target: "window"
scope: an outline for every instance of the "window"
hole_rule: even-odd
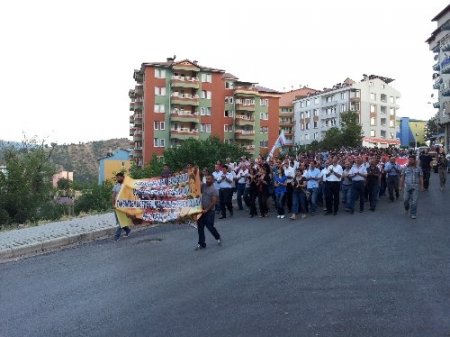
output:
[[[200,115],[203,116],[210,116],[211,114],[211,108],[209,107],[200,107]]]
[[[260,115],[260,119],[263,120],[268,120],[268,113],[265,113],[261,112]]]
[[[370,124],[371,126],[375,126],[376,125],[376,121],[375,117],[371,117],[370,120]]]
[[[302,131],[303,129],[304,131],[304,123],[301,123],[300,127]]]
[[[310,100],[306,100],[306,106],[307,108],[310,104]]]
[[[165,122],[163,121],[162,120],[159,124],[159,129],[161,130],[165,130]]]
[[[154,88],[155,90],[155,96],[165,96],[166,94],[166,88],[164,87],[156,87]]]
[[[319,112],[318,109],[314,109],[313,112],[314,116],[317,116],[315,117],[319,116]]]
[[[313,125],[314,129],[317,129],[318,127],[318,122],[316,121],[314,121]]]
[[[159,139],[159,146],[161,147],[165,147],[165,139]]]
[[[395,99],[394,96],[390,96],[390,103],[393,104],[395,103]]]
[[[268,133],[268,127],[260,127],[260,133]]]
[[[165,147],[165,139],[162,139],[154,138],[154,147]]]
[[[211,124],[201,124],[200,127],[200,132],[209,133],[211,133]]]
[[[386,131],[385,130],[381,130],[380,132],[380,136],[383,138],[386,138]]]
[[[376,106],[372,104],[370,106],[370,111],[371,113],[375,113],[376,111]]]
[[[346,98],[345,92],[341,92],[340,95],[340,99],[343,100]]]
[[[268,106],[268,99],[260,99],[260,105],[263,106]]]
[[[385,94],[381,94],[380,97],[381,102],[387,103],[387,96]]]
[[[203,90],[201,92],[201,98],[204,99],[211,99],[211,91],[207,91]]]
[[[305,114],[306,118],[310,118],[310,111],[306,111]]]
[[[304,112],[301,112],[300,117],[302,119],[304,119]]]
[[[154,138],[154,147],[159,147],[159,139],[158,138]]]
[[[382,84],[381,87],[383,89],[385,89],[386,85],[384,84]]]
[[[316,131],[313,135],[313,139],[316,140],[319,138],[319,133],[317,132]]]
[[[224,117],[233,117],[233,115],[234,115],[232,110],[225,110],[224,113]]]
[[[304,106],[304,101],[301,101],[300,103],[300,107],[303,108]]]
[[[394,120],[390,120],[389,123],[389,127],[392,127],[390,128],[395,127],[395,121]]]
[[[163,104],[155,104],[154,107],[154,112],[157,113],[165,113],[165,105]]]
[[[318,103],[320,102],[318,97],[317,96],[314,100],[314,104],[316,105],[320,104]]]
[[[231,124],[229,125],[225,124],[224,127],[224,132],[233,132],[233,125]]]
[[[163,69],[155,69],[155,78],[166,78],[166,71]]]
[[[233,97],[226,97],[225,99],[225,103],[228,104],[233,104]]]
[[[212,76],[213,75],[204,73],[202,74],[201,75],[201,82],[206,82],[211,83],[212,81]]]
[[[309,130],[311,126],[311,124],[310,123],[306,123],[306,130]]]
[[[374,93],[370,93],[370,99],[374,101],[376,100],[376,94]]]
[[[392,107],[388,110],[390,110],[390,114],[391,116],[395,116],[395,108]]]
[[[305,140],[309,140],[310,136],[309,138],[309,134],[305,134]]]
[[[375,137],[376,135],[375,130],[370,130],[370,135],[371,137]]]
[[[381,114],[386,114],[387,113],[387,109],[386,106],[381,106],[380,109]]]
[[[234,83],[229,81],[226,81],[225,84],[225,88],[230,89],[232,89],[234,87]]]
[[[381,126],[386,126],[387,120],[386,122],[386,118],[381,118],[380,121]]]
[[[346,104],[341,104],[340,107],[340,111],[341,113],[346,112],[347,108]]]
[[[268,141],[266,140],[262,140],[264,141],[260,141],[260,147],[268,147]]]

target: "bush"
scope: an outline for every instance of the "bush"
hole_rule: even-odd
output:
[[[81,197],[75,201],[74,211],[77,216],[82,212],[87,213],[91,211],[96,211],[100,212],[110,210],[112,205],[111,202],[112,190],[113,184],[110,182],[106,182],[101,185],[94,185],[89,189],[84,190]]]

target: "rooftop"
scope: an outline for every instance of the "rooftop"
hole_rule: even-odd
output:
[[[440,19],[443,16],[449,12],[450,12],[450,4],[448,5],[432,19],[432,21],[436,21]]]
[[[280,101],[280,107],[288,107],[292,106],[294,100],[299,97],[305,97],[312,93],[315,93],[319,91],[305,86],[304,87],[286,92],[281,94]]]

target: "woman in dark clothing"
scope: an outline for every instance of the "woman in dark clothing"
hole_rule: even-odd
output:
[[[250,211],[250,217],[254,217],[257,213],[256,204],[256,199],[258,195],[257,176],[257,172],[254,168],[250,168],[249,171],[249,175],[247,179],[249,185],[249,189],[248,198],[245,202],[248,204]]]
[[[257,184],[259,204],[260,213],[260,217],[266,217],[268,212],[267,200],[269,192],[269,186],[271,182],[271,179],[269,174],[263,166],[262,169],[261,167],[257,176]]]

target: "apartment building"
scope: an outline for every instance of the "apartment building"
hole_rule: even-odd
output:
[[[286,146],[290,146],[294,145],[295,118],[294,117],[294,101],[297,99],[306,97],[317,92],[317,90],[309,88],[305,86],[298,89],[292,90],[288,92],[282,93],[280,98],[279,121],[280,131],[284,131],[285,136],[287,141]]]
[[[448,5],[431,20],[437,22],[437,27],[432,33],[431,37],[425,41],[429,44],[430,49],[434,54],[434,61],[436,62],[433,66],[434,71],[433,76],[434,81],[433,88],[434,89],[438,90],[438,101],[433,104],[434,108],[438,109],[438,122],[443,126],[445,131],[444,144],[447,154],[450,150],[450,5]]]
[[[184,60],[177,62],[174,57],[162,62],[143,63],[140,69],[134,71],[134,78],[137,83],[135,88],[129,91],[131,116],[130,117],[130,136],[132,136],[133,158],[136,164],[141,166],[150,161],[153,155],[162,156],[166,148],[177,146],[187,139],[206,139],[211,136],[215,136],[224,141],[241,145],[250,153],[255,155],[267,151],[268,145],[274,143],[278,135],[279,125],[279,99],[280,95],[277,91],[262,87],[250,82],[244,82],[223,70],[199,65],[197,61]]]
[[[371,146],[386,147],[392,145],[400,145],[399,141],[396,137],[396,114],[399,107],[397,102],[400,97],[400,93],[388,84],[394,80],[385,77],[375,75],[365,76],[362,81],[356,82],[348,78],[342,83],[338,83],[331,88],[325,88],[320,92],[294,101],[294,110],[296,122],[295,129],[295,142],[301,145],[323,140],[326,133],[330,128],[341,126],[341,114],[348,111],[356,112],[359,116],[359,120],[362,126],[364,146]]]

